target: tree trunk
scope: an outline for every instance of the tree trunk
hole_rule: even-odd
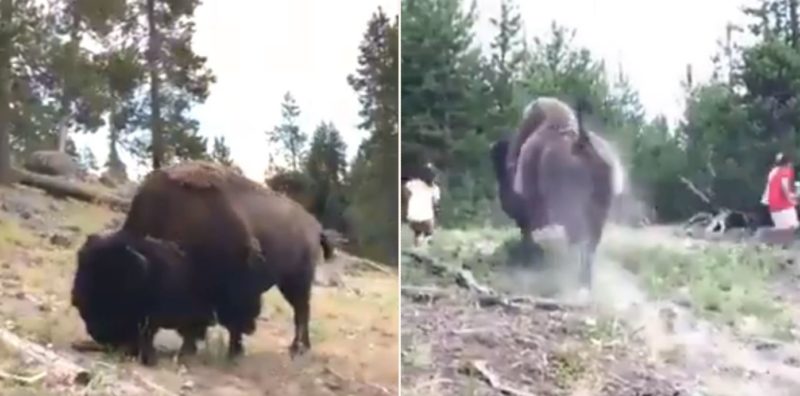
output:
[[[159,40],[155,14],[155,0],[147,0],[148,42],[147,60],[150,78],[150,98],[152,145],[152,163],[153,169],[158,169],[163,165],[164,149],[164,144],[161,126],[161,114],[159,68]]]
[[[58,152],[65,152],[69,134],[69,129],[70,107],[72,103],[74,94],[65,88],[60,98],[61,118],[58,127]],[[71,9],[70,12],[72,20],[70,31],[70,41],[69,45],[76,48],[80,46],[81,37],[80,36],[80,27],[81,21],[77,6],[77,2],[73,0],[70,5]]]
[[[793,48],[797,49],[800,42],[800,33],[798,30],[800,26],[798,26],[798,5],[797,0],[788,0],[789,4],[790,22],[791,44]]]
[[[69,130],[67,121],[65,116],[63,116],[64,120],[63,118],[59,123],[58,130],[58,145],[57,150],[62,153],[66,152],[66,146],[68,138]]]
[[[0,184],[10,184],[13,180],[13,172],[11,166],[10,121],[10,99],[11,71],[10,69],[12,45],[13,40],[12,33],[13,0],[0,0]]]

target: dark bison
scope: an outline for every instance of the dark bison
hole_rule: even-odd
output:
[[[514,220],[520,228],[526,245],[533,231],[552,225],[562,226],[570,243],[581,248],[581,281],[586,287],[591,285],[594,252],[601,238],[613,197],[621,193],[624,186],[624,172],[619,160],[607,142],[596,134],[585,129],[582,120],[583,109],[579,108],[576,116],[570,107],[557,99],[549,98],[537,98],[526,108],[522,122],[516,134],[493,143],[491,155],[498,182],[498,192],[504,212]]]
[[[159,327],[177,328],[184,338],[185,351],[193,351],[194,340],[203,336],[212,316],[230,332],[229,356],[242,354],[242,335],[254,332],[261,307],[261,294],[276,284],[295,311],[296,336],[290,348],[292,355],[310,348],[308,333],[310,291],[316,263],[323,255],[327,259],[333,255],[333,246],[317,221],[298,204],[228,169],[201,162],[188,162],[171,167],[154,171],[143,182],[133,200],[127,218],[120,231],[106,236],[91,236],[81,250],[73,291],[74,305],[79,309],[89,332],[98,342],[116,345],[135,344],[144,364],[153,362],[152,338]],[[182,253],[182,259],[164,263],[137,249],[142,241],[167,241]],[[104,268],[136,272],[130,266],[146,262],[144,276],[122,278],[111,276]],[[165,311],[165,319],[153,320],[166,298],[177,299],[186,303]]]
[[[196,352],[196,341],[204,338],[206,329],[214,321],[213,312],[210,305],[197,300],[191,282],[191,269],[184,254],[175,244],[152,238],[134,236],[124,230],[103,235],[91,234],[78,252],[78,264],[72,292],[72,305],[77,307],[91,337],[100,344],[124,348],[129,354],[138,355],[144,364],[155,364],[152,338],[158,328],[176,329],[183,339],[181,354],[190,354]]]

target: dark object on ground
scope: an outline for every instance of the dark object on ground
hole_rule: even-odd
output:
[[[165,323],[171,326],[185,326],[184,345],[190,348],[187,338],[202,338],[211,311],[230,334],[229,356],[242,354],[242,335],[254,332],[261,305],[261,294],[276,284],[295,311],[295,338],[290,348],[292,354],[301,353],[310,347],[308,332],[310,290],[317,261],[323,256],[328,259],[333,256],[334,245],[316,220],[294,201],[257,184],[231,170],[203,162],[188,162],[152,172],[143,182],[133,200],[126,221],[113,240],[116,244],[113,254],[97,255],[95,266],[100,267],[113,263],[119,272],[132,272],[122,279],[113,274],[98,276],[105,282],[91,282],[81,285],[76,281],[76,290],[91,289],[101,284],[127,290],[113,302],[114,309],[101,310],[86,327],[109,328],[99,341],[119,345],[135,343],[137,350],[151,351],[154,332]],[[182,259],[147,266],[145,271],[137,269],[141,262],[155,262],[160,256],[151,258],[137,248],[153,238],[174,243],[186,257]],[[162,302],[163,298],[175,298],[185,303],[165,312],[159,321],[153,321],[151,308],[170,304]],[[154,268],[169,268],[175,271],[151,271]],[[144,301],[147,308],[136,310]],[[146,363],[150,357],[142,355],[142,361]],[[132,283],[138,273],[140,281]]]
[[[583,123],[583,105],[578,108],[577,117],[567,105],[557,99],[541,97],[533,101],[525,111],[525,115],[516,134],[509,138],[494,143],[491,154],[498,180],[498,187],[504,211],[520,226],[524,243],[529,244],[532,231],[556,224],[563,226],[569,242],[581,248],[581,281],[587,286],[591,285],[594,253],[600,240],[613,198],[623,192],[624,183],[622,167],[619,160],[606,141],[596,134],[585,129]]]
[[[708,212],[700,212],[695,214],[684,223],[683,227],[686,231],[696,226],[702,226],[706,235],[721,235],[732,230],[745,230],[750,234],[755,233],[759,228],[772,227],[772,222],[767,209],[765,214],[760,211],[745,212],[726,209],[719,209],[712,213]]]
[[[65,153],[58,151],[37,151],[32,153],[28,159],[24,164],[24,168],[32,172],[53,176],[77,177],[82,171],[81,167],[74,158]]]

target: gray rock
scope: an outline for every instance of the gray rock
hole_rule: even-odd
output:
[[[72,237],[67,235],[64,233],[55,233],[50,236],[49,242],[53,245],[64,248],[71,246],[73,239]]]
[[[82,168],[74,158],[65,153],[50,150],[52,151],[37,151],[32,154],[24,164],[25,169],[34,172],[47,175],[56,176],[76,177],[82,175]]]

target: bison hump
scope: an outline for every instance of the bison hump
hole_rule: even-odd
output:
[[[259,191],[270,191],[265,187],[254,182],[232,169],[219,165],[207,162],[199,161],[188,161],[162,169],[163,173],[167,179],[180,185],[183,187],[195,189],[214,189],[232,191],[254,190]]]

